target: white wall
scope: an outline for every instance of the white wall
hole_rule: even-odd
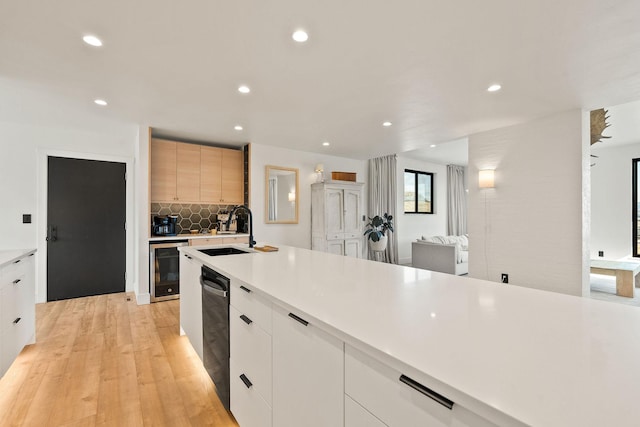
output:
[[[397,199],[395,228],[398,239],[398,255],[400,264],[407,264],[411,262],[411,243],[422,236],[446,235],[447,213],[447,200],[446,196],[447,182],[447,166],[404,157],[400,153],[397,158]],[[404,169],[410,169],[434,173],[434,195],[435,205],[434,214],[404,214],[403,198],[404,194]]]
[[[135,273],[136,281],[134,287],[138,304],[146,304],[150,303],[150,294],[149,285],[150,273],[149,269],[150,259],[149,251],[150,223],[150,205],[148,202],[150,198],[149,166],[150,150],[150,137],[149,126],[140,125],[138,129],[138,134],[134,146],[136,159],[134,171],[135,177],[135,223],[136,229],[135,250]]]
[[[316,181],[315,164],[324,163],[325,178],[330,179],[331,171],[357,172],[357,182],[365,182],[367,174],[367,161],[358,160],[281,148],[251,143],[251,161],[250,174],[251,178],[250,199],[250,205],[254,220],[254,237],[259,244],[266,243],[274,245],[283,244],[303,248],[311,248],[311,184]],[[299,202],[299,224],[265,224],[265,169],[266,165],[278,166],[299,169],[299,193],[296,198]],[[365,184],[363,206],[366,213],[367,207],[367,189]]]
[[[590,254],[591,258],[597,258],[600,250],[604,251],[604,259],[618,259],[632,256],[632,159],[640,157],[640,143],[628,145],[608,147],[606,140],[591,147],[591,153],[599,157],[591,160],[596,164],[591,169],[591,247]]]
[[[0,249],[31,248],[40,248],[36,260],[37,302],[46,300],[46,270],[45,257],[42,249],[46,247],[45,236],[46,224],[41,212],[45,212],[46,194],[46,165],[41,159],[51,152],[76,154],[90,158],[103,158],[133,161],[137,127],[105,121],[91,129],[79,127],[40,125],[38,120],[29,121],[26,115],[20,123],[8,122],[0,122],[0,200],[4,201],[0,214],[0,223],[2,227],[0,234]],[[133,229],[127,240],[127,252],[133,255],[134,247]],[[32,224],[22,224],[22,214],[32,214]],[[133,257],[129,256],[127,260],[127,272],[134,272]],[[133,290],[134,274],[128,274],[127,290]],[[131,212],[132,196],[128,197],[128,206]]]
[[[511,284],[577,295],[587,294],[589,287],[588,265],[589,169],[588,115],[577,109],[527,123],[472,135],[469,139],[469,198],[470,276],[499,282],[501,273],[507,273]],[[495,169],[496,185],[494,189],[479,189],[477,185],[479,169]]]

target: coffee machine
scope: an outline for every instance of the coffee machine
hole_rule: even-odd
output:
[[[152,231],[152,235],[157,236],[176,236],[176,226],[178,217],[177,215],[157,216],[157,215],[153,217]]]
[[[218,232],[221,233],[235,233],[237,229],[237,223],[235,219],[232,220],[229,226],[226,225],[229,219],[229,211],[222,211],[217,214]]]

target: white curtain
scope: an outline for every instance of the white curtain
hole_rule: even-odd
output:
[[[396,166],[397,163],[395,155],[390,155],[369,160],[369,171],[368,216],[372,217],[376,215],[383,216],[385,212],[393,216],[393,221],[394,231],[397,224],[396,210],[397,200],[397,188],[396,183],[397,179]],[[387,249],[384,253],[384,262],[398,264],[398,242],[396,236],[397,232],[388,232],[388,238]],[[375,259],[372,251],[368,248],[368,255],[369,259]],[[369,248],[368,241],[366,246]]]
[[[463,166],[451,165],[447,165],[447,235],[462,235],[467,233],[467,198],[465,188],[465,169]]]
[[[268,217],[270,221],[275,221],[277,218],[277,206],[276,202],[277,198],[277,182],[275,178],[269,178],[269,183],[268,206]]]

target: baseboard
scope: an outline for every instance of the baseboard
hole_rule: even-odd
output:
[[[136,301],[138,305],[146,305],[150,304],[150,294],[148,293],[144,293],[146,294],[137,294],[136,297]]]

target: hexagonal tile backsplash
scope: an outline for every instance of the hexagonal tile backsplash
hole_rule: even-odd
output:
[[[172,214],[178,216],[176,231],[177,234],[187,233],[191,230],[195,229],[199,231],[204,230],[209,230],[213,224],[217,221],[217,213],[223,211],[228,211],[234,207],[233,205],[212,205],[188,204],[152,203],[151,208],[151,224],[154,215],[158,215],[163,216]]]

